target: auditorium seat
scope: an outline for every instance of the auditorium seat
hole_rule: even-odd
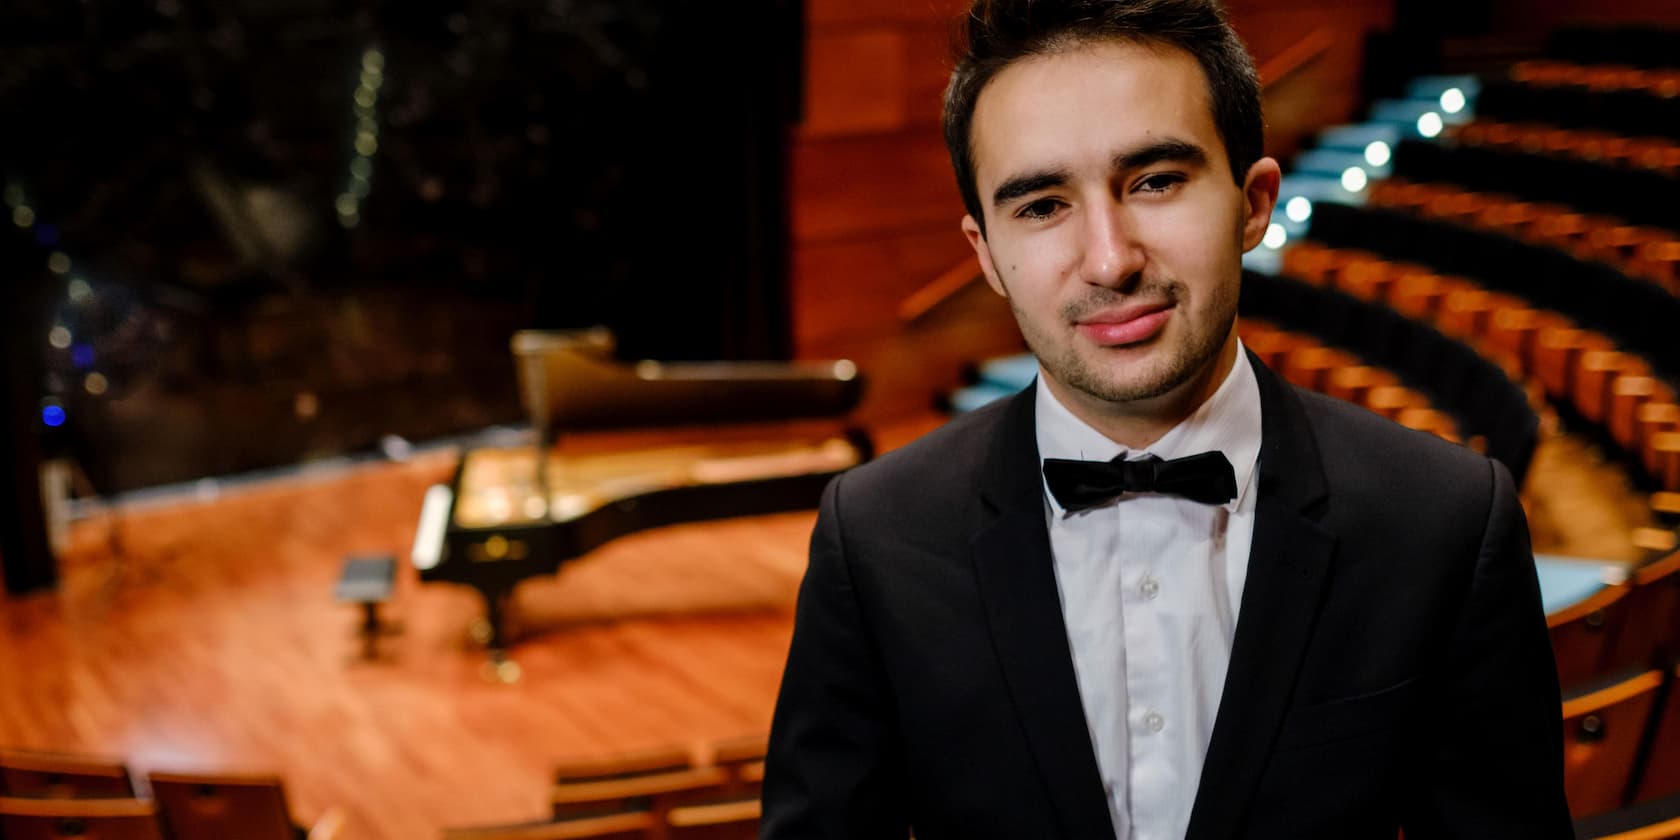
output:
[[[133,798],[135,793],[126,764],[117,760],[49,753],[7,750],[0,752],[0,795],[12,797],[47,798]]]
[[[1625,808],[1592,816],[1575,821],[1577,840],[1674,840],[1680,837],[1680,795],[1644,802]]]
[[[648,840],[657,833],[654,818],[646,813],[623,813],[588,818],[509,825],[445,829],[442,840]]]
[[[694,765],[692,749],[682,746],[670,745],[617,754],[602,758],[579,759],[560,763],[555,769],[552,779],[559,784],[620,779],[646,775],[672,773],[692,769]]]
[[[681,807],[672,810],[667,817],[668,840],[753,840],[757,837],[761,813],[761,802],[757,798],[704,805]]]
[[[727,794],[731,774],[723,768],[709,767],[681,771],[596,781],[554,784],[549,791],[554,819],[571,819],[615,813],[646,811],[661,819],[673,807],[719,799]]]
[[[290,814],[281,778],[271,775],[213,774],[153,772],[147,776],[172,840],[293,840],[306,835],[311,840],[327,840],[337,835],[342,821],[341,812],[329,811],[307,830],[297,827]]]
[[[1575,694],[1564,701],[1562,722],[1565,748],[1565,787],[1572,815],[1578,818],[1614,810],[1625,804],[1635,766],[1664,675],[1662,671],[1650,670],[1593,690]]]
[[[1641,802],[1680,795],[1680,691],[1672,680],[1675,673],[1680,673],[1680,666],[1673,665],[1671,659],[1670,672],[1671,680],[1660,712],[1654,721],[1647,751],[1648,758],[1639,779],[1634,801]],[[1672,621],[1676,620],[1672,614],[1667,617]]]
[[[714,743],[711,750],[711,764],[728,771],[730,776],[727,786],[728,795],[741,798],[756,797],[762,786],[764,761],[768,748],[768,733],[721,740]]]
[[[126,799],[37,799],[0,797],[0,836],[8,840],[59,840],[66,837],[81,840],[164,840],[155,803],[146,800]]]
[[[1604,673],[1604,664],[1610,657],[1617,630],[1624,624],[1631,587],[1624,583],[1606,585],[1594,594],[1570,606],[1547,615],[1547,623],[1561,686],[1567,691],[1592,681]]]
[[[1680,655],[1680,553],[1676,551],[1632,570],[1628,582],[1629,590],[1620,608],[1622,615],[1620,622],[1612,631],[1611,654],[1605,666],[1609,670],[1638,667],[1650,667],[1665,663]]]

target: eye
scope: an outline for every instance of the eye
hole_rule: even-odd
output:
[[[1183,175],[1176,173],[1158,173],[1146,177],[1137,183],[1136,191],[1148,193],[1165,193],[1187,180]]]
[[[1016,217],[1034,220],[1046,219],[1054,215],[1060,204],[1056,199],[1044,198],[1028,203],[1017,212]]]

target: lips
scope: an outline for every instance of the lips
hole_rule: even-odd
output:
[[[1163,328],[1170,316],[1173,306],[1168,304],[1134,306],[1106,311],[1080,319],[1075,325],[1079,332],[1094,343],[1105,346],[1118,346],[1136,343],[1153,337]]]

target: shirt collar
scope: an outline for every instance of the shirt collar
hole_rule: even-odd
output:
[[[1042,365],[1035,393],[1036,433],[1040,458],[1107,461],[1122,455],[1129,461],[1150,454],[1166,460],[1209,451],[1220,451],[1233,467],[1238,496],[1224,506],[1234,513],[1248,490],[1261,447],[1261,402],[1258,384],[1244,348],[1239,340],[1234,364],[1216,391],[1194,412],[1149,446],[1135,451],[1113,441],[1084,422],[1063,406],[1043,383]],[[1066,513],[1045,487],[1046,499],[1058,517]]]

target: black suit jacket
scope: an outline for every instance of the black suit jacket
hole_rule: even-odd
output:
[[[1262,443],[1254,534],[1228,673],[1190,821],[1187,840],[1377,840],[1450,838],[1544,840],[1573,837],[1563,793],[1559,695],[1523,513],[1506,469],[1466,449],[1403,428],[1360,408],[1288,386],[1251,356],[1263,400]],[[821,505],[774,721],[764,791],[763,838],[903,838],[911,825],[918,840],[1113,838],[1113,830],[1078,691],[1052,567],[1031,390],[968,415],[831,483]]]

